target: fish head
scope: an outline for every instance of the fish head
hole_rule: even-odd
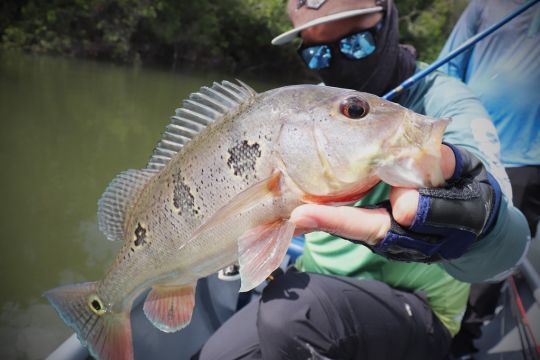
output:
[[[306,96],[303,109],[298,107],[295,115],[291,115],[283,124],[280,132],[279,151],[286,173],[304,194],[306,202],[349,203],[359,199],[381,180],[393,186],[412,187],[438,186],[444,182],[439,164],[442,136],[449,120],[439,120],[418,114],[397,104],[382,99],[374,95],[346,89],[318,86],[314,93]]]

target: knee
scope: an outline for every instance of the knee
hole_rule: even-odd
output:
[[[308,359],[315,352],[325,353],[335,345],[330,334],[332,329],[326,325],[328,321],[326,307],[322,305],[326,302],[316,294],[321,294],[323,284],[320,278],[313,274],[297,272],[288,272],[270,283],[264,291],[259,306],[257,318],[257,329],[263,358],[274,359],[282,358],[293,359]]]
[[[274,339],[294,337],[294,333],[300,332],[302,327],[306,326],[309,315],[310,304],[312,300],[309,296],[306,296],[307,278],[308,275],[304,273],[289,272],[282,275],[268,285],[263,292],[259,307],[257,319],[257,327],[259,332],[259,336],[270,337]]]

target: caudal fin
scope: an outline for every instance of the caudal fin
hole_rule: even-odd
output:
[[[129,360],[133,359],[132,337],[129,312],[121,313],[113,313],[106,307],[96,293],[96,281],[78,284],[62,286],[48,291],[44,295],[49,301],[67,325],[74,329],[79,339],[83,345],[87,346],[92,356],[98,359],[114,359]]]

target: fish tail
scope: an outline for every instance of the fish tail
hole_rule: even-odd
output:
[[[97,294],[97,282],[89,282],[85,283],[68,285],[47,291],[44,295],[49,301],[67,325],[74,329],[79,339],[83,345],[87,346],[92,356],[98,359],[121,359],[126,360],[133,359],[133,352],[129,309],[121,313],[114,313],[107,308]]]

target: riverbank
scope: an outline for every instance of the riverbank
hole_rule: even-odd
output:
[[[304,77],[305,70],[297,58],[294,46],[277,47],[270,45],[270,39],[290,27],[282,0],[222,0],[218,2],[207,0],[194,1],[96,0],[67,2],[59,0],[45,2],[34,0],[23,0],[16,2],[4,2],[0,7],[0,47],[4,49],[18,49],[35,54],[53,54],[123,63],[164,66],[173,69],[195,66],[201,69],[219,69],[233,74],[246,73],[261,75]],[[420,60],[431,62],[437,55],[452,26],[466,4],[467,0],[436,0],[419,2],[414,0],[403,0],[398,2],[402,42],[411,44],[416,47]]]

